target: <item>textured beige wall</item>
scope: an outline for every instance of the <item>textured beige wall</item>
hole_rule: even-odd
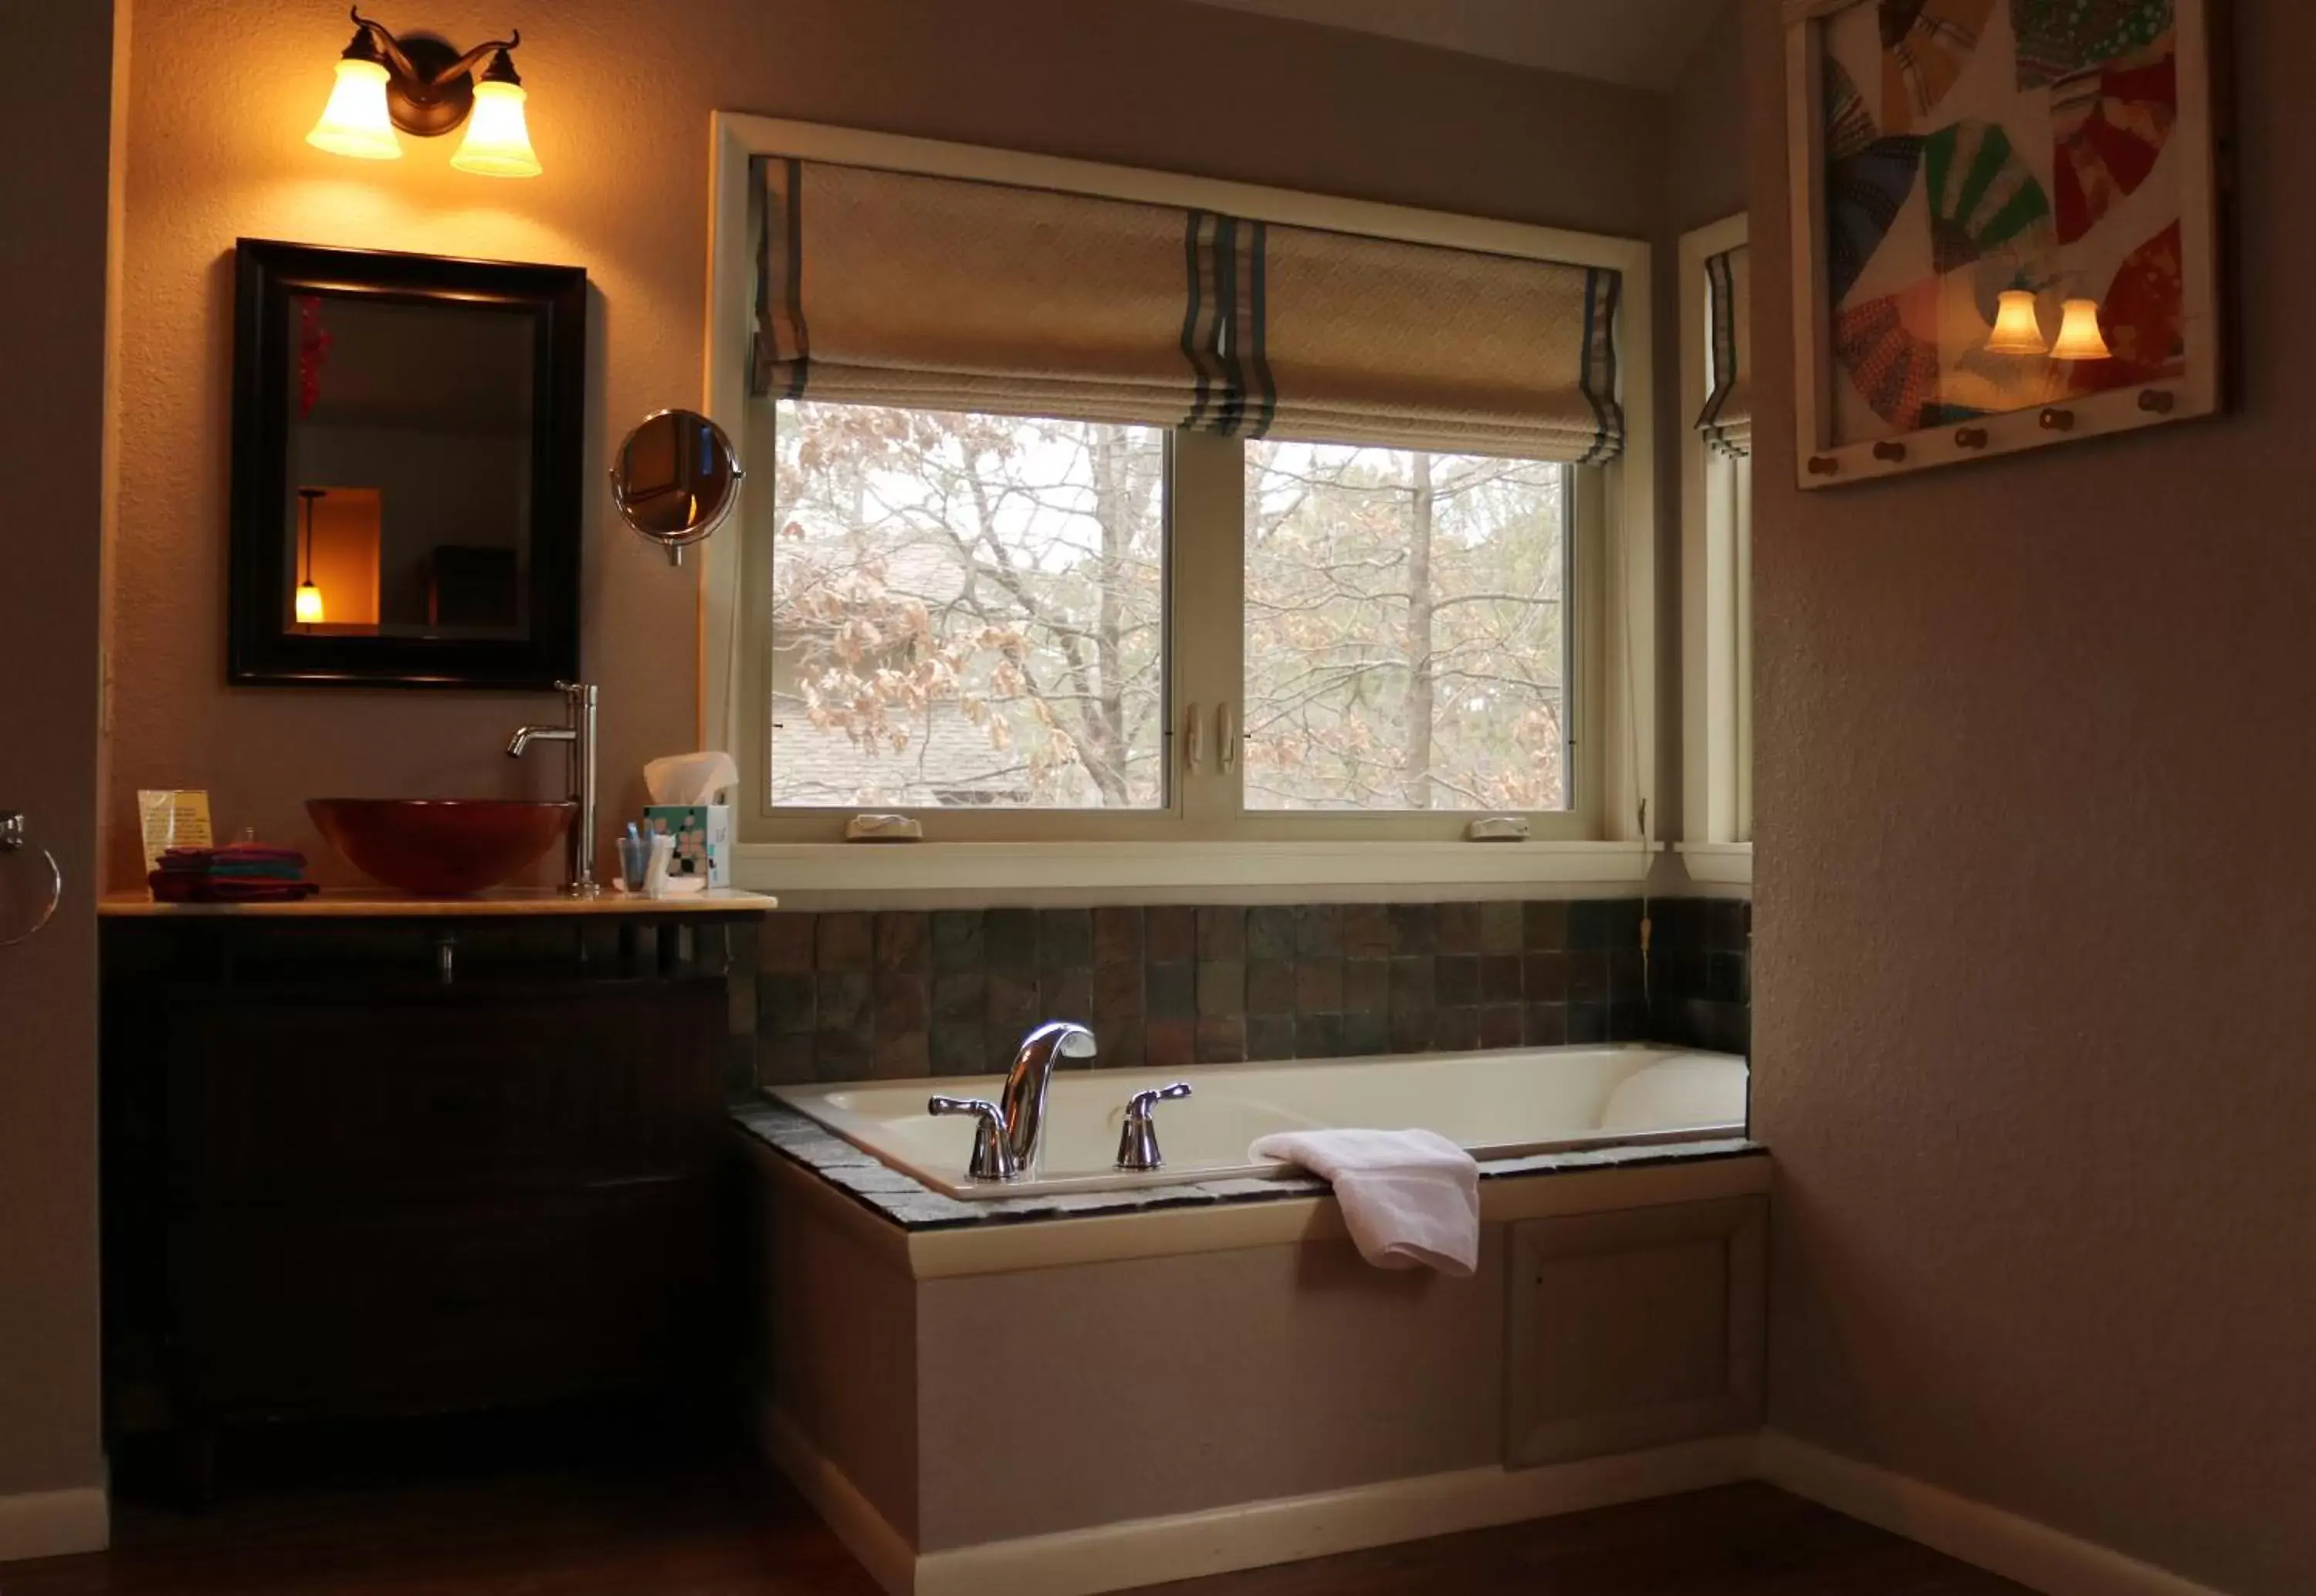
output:
[[[2316,1590],[2316,1060],[2305,1012],[2316,872],[2300,841],[2316,778],[2316,539],[2310,536],[2310,431],[2316,427],[2316,125],[2302,113],[2303,66],[2316,56],[2316,9],[2251,0],[2240,8],[2241,408],[2232,417],[1806,496],[1795,489],[1781,52],[1777,0],[1746,0],[1757,303],[1757,838],[1754,1127],[1777,1156],[1770,1396],[1775,1424],[1847,1454],[1937,1483],[2247,1596]]]
[[[1745,150],[1749,112],[1745,94],[1743,13],[1742,0],[1729,0],[1697,42],[1666,106],[1665,194],[1668,228],[1675,235],[1742,210],[1747,204]]]
[[[1681,579],[1681,435],[1697,419],[1683,410],[1679,376],[1679,296],[1700,286],[1679,281],[1679,244],[1682,234],[1745,209],[1745,116],[1741,0],[1729,0],[1692,46],[1692,53],[1664,107],[1661,224],[1655,238],[1655,310],[1658,350],[1659,501],[1657,615],[1659,698],[1656,835],[1675,838],[1684,833],[1684,742],[1681,721],[1682,653]],[[1652,888],[1678,892],[1696,891],[1679,864],[1668,858],[1655,870]]]
[[[241,0],[140,0],[129,153],[129,314],[113,787],[208,786],[221,825],[306,845],[326,877],[346,873],[306,822],[299,801],[312,794],[548,794],[560,777],[555,758],[510,762],[499,751],[511,727],[555,707],[539,696],[227,688],[222,678],[229,393],[229,253],[236,235],[576,263],[593,279],[584,646],[586,671],[602,684],[607,819],[641,800],[637,767],[646,757],[689,747],[694,733],[696,566],[679,573],[615,524],[597,483],[609,448],[642,412],[700,396],[709,111],[738,109],[1630,235],[1656,229],[1661,107],[1651,96],[1351,34],[1203,7],[1103,0],[563,0],[527,15],[498,0],[436,0],[408,19],[468,43],[518,22],[544,178],[525,184],[475,179],[448,170],[449,140],[419,145],[391,166],[331,158],[303,145],[348,29],[339,12]],[[111,877],[133,881],[138,853],[125,799],[106,815]]]
[[[100,579],[104,526],[105,311],[113,42],[112,8],[95,0],[11,14],[11,47],[37,66],[39,93],[0,95],[0,808],[26,811],[34,841],[57,854],[70,890],[55,922],[35,940],[0,951],[0,1497],[102,1485],[98,1430],[95,1105],[96,959],[92,885],[96,864]],[[12,935],[48,887],[29,856],[0,861],[0,935]]]

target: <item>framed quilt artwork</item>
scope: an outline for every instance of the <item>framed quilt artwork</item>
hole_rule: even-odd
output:
[[[1796,287],[1797,478],[1803,487],[1820,487],[2212,413],[2221,406],[2214,143],[2208,0],[1786,0],[1788,130]]]

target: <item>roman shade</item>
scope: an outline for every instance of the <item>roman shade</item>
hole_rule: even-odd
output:
[[[1617,395],[1615,328],[1622,279],[1612,270],[1278,225],[1243,222],[1249,263],[1243,274],[1252,301],[1245,332],[1229,346],[1245,374],[1250,421],[1239,431],[1308,440],[1375,444],[1578,462],[1604,461],[1622,450],[1624,422]]]
[[[1750,255],[1748,246],[1741,244],[1707,258],[1705,263],[1709,297],[1709,393],[1697,424],[1713,448],[1733,457],[1751,453],[1750,299]]]
[[[1082,194],[790,159],[763,158],[754,380],[758,395],[1159,425],[1223,433],[1590,462],[1614,457],[1624,441],[1615,338],[1621,280],[1616,270],[1373,238]]]

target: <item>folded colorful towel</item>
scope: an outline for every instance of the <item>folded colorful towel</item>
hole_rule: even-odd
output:
[[[154,871],[147,879],[155,901],[179,903],[232,903],[295,901],[318,893],[319,886],[310,882],[222,877],[189,872]]]
[[[166,850],[147,880],[156,900],[168,902],[258,902],[295,900],[314,894],[319,887],[302,879],[306,856],[295,849],[238,842],[218,847],[178,847]]]
[[[174,875],[216,879],[248,879],[293,881],[302,879],[302,868],[298,864],[259,862],[245,863],[225,860],[204,867],[163,865],[164,873]]]
[[[307,860],[298,850],[251,843],[241,843],[215,847],[174,847],[165,851],[160,859],[160,868],[174,872],[248,873],[288,868],[293,874],[302,871]]]

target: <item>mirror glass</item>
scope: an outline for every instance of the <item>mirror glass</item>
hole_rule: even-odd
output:
[[[285,583],[280,623],[310,636],[523,639],[530,630],[526,595],[530,556],[534,318],[517,308],[403,303],[313,294],[294,300],[298,335],[284,352],[291,392],[281,551],[294,579]]]
[[[731,510],[742,473],[728,437],[716,422],[693,412],[670,409],[649,416],[626,438],[611,472],[614,498],[622,517],[636,532],[667,547],[673,559],[679,558],[681,548],[708,536]]]
[[[583,270],[241,240],[236,250],[235,374],[229,679],[236,684],[539,687],[577,678],[587,296]]]

